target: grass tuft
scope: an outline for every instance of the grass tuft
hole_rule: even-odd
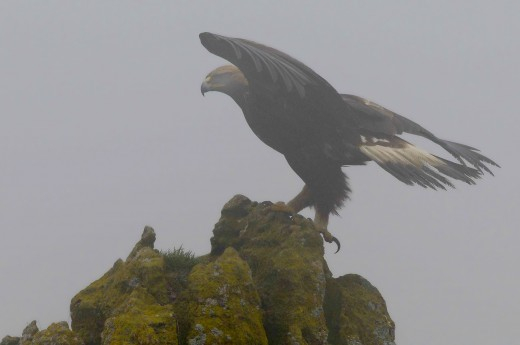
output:
[[[178,248],[176,248],[165,250],[167,251],[160,251],[164,258],[167,271],[174,272],[189,272],[198,262],[197,258],[196,258],[194,253],[190,250],[185,250],[182,245]]]

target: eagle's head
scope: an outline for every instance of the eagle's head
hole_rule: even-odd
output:
[[[234,99],[241,98],[248,89],[248,81],[240,70],[235,65],[226,65],[217,68],[208,74],[201,86],[201,92],[203,95],[207,92],[212,91],[216,91],[224,93],[228,95]]]

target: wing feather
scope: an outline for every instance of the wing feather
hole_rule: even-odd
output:
[[[248,104],[254,108],[246,116],[260,116],[268,119],[271,126],[287,129],[287,136],[303,137],[293,141],[303,140],[305,145],[335,148],[324,152],[334,160],[341,161],[348,157],[352,156],[352,151],[356,151],[359,143],[359,130],[354,118],[344,114],[352,112],[351,108],[328,82],[304,64],[286,54],[275,49],[244,39],[227,37],[206,32],[199,35],[202,45],[210,52],[227,60],[239,68],[248,81]]]
[[[261,83],[277,83],[281,78],[285,91],[289,93],[295,88],[301,98],[305,97],[305,86],[313,84],[315,85],[326,86],[334,90],[326,81],[302,63],[275,49],[248,40],[223,36],[210,33],[200,33],[201,43],[212,53],[224,58],[237,66],[244,74],[250,84]]]
[[[375,103],[358,96],[342,94],[343,100],[355,109],[356,120],[361,128],[370,132],[391,135],[395,135],[405,133],[424,137],[439,145],[459,161],[464,166],[467,162],[475,167],[479,171],[485,171],[493,175],[492,172],[486,164],[499,167],[499,165],[487,157],[477,152],[478,150],[469,146],[445,140],[439,138],[429,131],[413,121],[405,117],[395,113]]]

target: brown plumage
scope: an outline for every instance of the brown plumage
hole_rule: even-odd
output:
[[[349,165],[362,165],[372,160],[401,181],[407,184],[437,189],[453,185],[448,178],[458,179],[471,185],[484,171],[491,172],[487,165],[499,166],[472,147],[440,139],[416,123],[360,96],[340,95],[328,82],[302,63],[280,51],[251,41],[203,32],[200,36],[202,45],[212,53],[224,58],[233,64],[217,68],[208,75],[201,86],[202,93],[213,91],[223,92],[233,98],[243,111],[246,120],[253,132],[267,145],[283,154],[291,167],[305,183],[303,190],[286,205],[296,213],[309,206],[316,208],[315,224],[326,241],[340,243],[327,230],[329,214],[335,214],[349,196],[350,189],[341,167]],[[418,148],[397,136],[403,132],[425,137],[439,145],[456,158],[460,163],[451,162]]]

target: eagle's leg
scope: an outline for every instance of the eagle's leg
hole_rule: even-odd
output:
[[[350,189],[348,185],[346,176],[341,169],[342,165],[337,162],[324,157],[320,146],[306,146],[289,154],[285,154],[287,161],[291,167],[305,183],[303,190],[292,200],[287,204],[296,211],[299,211],[307,206],[314,206],[316,211],[315,222],[315,227],[322,235],[325,241],[330,243],[335,242],[340,250],[340,242],[327,230],[329,214],[336,214],[336,211],[343,206],[343,202],[347,199]]]
[[[330,211],[322,211],[318,205],[315,205],[309,188],[306,184],[299,194],[287,203],[279,202],[272,205],[271,210],[279,212],[283,212],[293,214],[295,214],[307,207],[312,206],[316,206],[316,212],[314,222],[317,231],[321,233],[325,241],[329,243],[335,243],[337,246],[336,254],[340,249],[341,245],[338,239],[331,234],[327,229],[328,225]]]
[[[272,211],[279,212],[287,213],[293,215],[300,212],[303,209],[312,205],[312,201],[309,189],[306,184],[300,193],[290,201],[287,203],[282,202],[278,202],[272,205],[271,208]]]
[[[311,196],[310,191],[307,185],[305,185],[300,193],[290,201],[286,205],[291,208],[295,213],[298,213],[305,208],[311,206],[313,202]]]
[[[339,240],[335,237],[327,230],[329,218],[329,213],[327,212],[321,212],[317,209],[315,216],[314,222],[315,226],[320,233],[321,233],[323,237],[326,242],[330,243],[334,242],[337,246],[337,249],[335,253],[336,253],[340,250],[341,246]]]

